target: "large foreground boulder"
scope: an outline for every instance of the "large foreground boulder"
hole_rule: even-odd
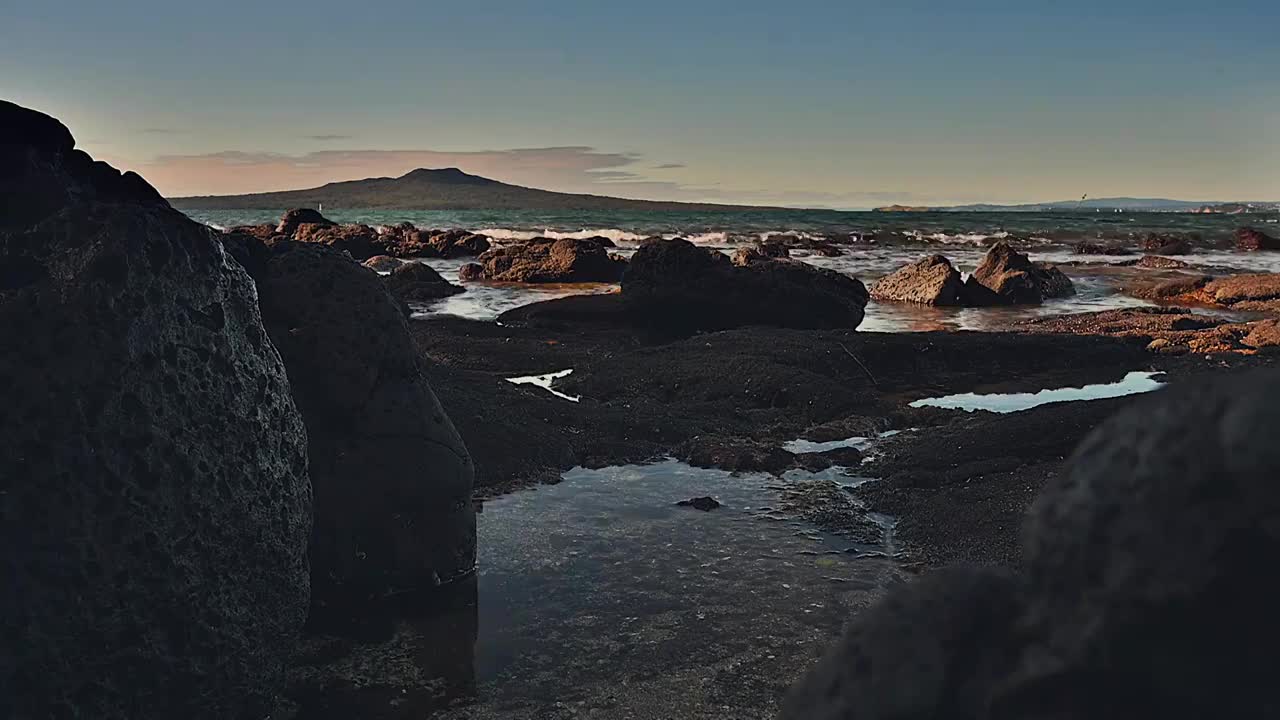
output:
[[[525,283],[560,283],[617,282],[626,268],[626,260],[610,255],[603,245],[588,239],[564,238],[556,240],[541,238],[518,244],[492,249],[480,255],[477,263],[468,264],[461,269],[460,277],[465,280],[478,280]]]
[[[209,230],[173,210],[139,177],[118,172],[74,149],[69,131],[52,118],[0,102],[0,338],[0,418],[0,559],[5,575],[0,591],[0,716],[19,718],[260,718],[270,716],[288,658],[308,607],[307,543],[311,525],[311,489],[307,474],[306,435],[282,362],[262,326],[253,282]]]
[[[779,716],[780,720],[924,720],[938,718],[973,720],[984,717],[990,689],[1008,668],[1012,621],[1017,615],[1018,586],[1011,576],[996,569],[959,567],[936,571],[910,585],[895,588],[886,599],[856,616],[844,635],[810,673],[793,687]]]
[[[870,296],[874,300],[905,302],[943,306],[960,305],[964,303],[964,282],[961,275],[944,256],[935,254],[905,266],[878,281],[871,289]]]
[[[1274,429],[1280,420],[1280,375],[1270,372],[1200,382],[1162,391],[1137,403],[1097,429],[1077,450],[1067,472],[1044,489],[1032,512],[1024,548],[1031,588],[1026,630],[1035,639],[1012,686],[1020,712],[1058,711],[1053,717],[1269,717],[1277,712],[1271,668],[1280,630],[1272,618],[1280,599],[1280,578],[1270,570],[1280,549],[1280,445],[1274,441]]]
[[[860,281],[837,272],[790,260],[774,260],[737,266],[724,254],[679,239],[654,241],[643,246],[633,256],[622,280],[622,296],[631,311],[644,323],[662,328],[709,330],[757,324],[801,328],[855,328],[862,321],[868,293]]]
[[[475,563],[475,520],[470,498],[474,473],[470,456],[430,387],[399,306],[376,273],[329,247],[284,241],[249,261],[258,284],[263,320],[286,365],[295,400],[306,422],[315,495],[315,527],[311,549],[312,587],[316,611],[341,610],[374,597],[409,589],[425,589],[470,573]]]
[[[968,284],[975,287],[965,288],[972,298],[981,297],[986,289],[999,304],[1038,304],[1047,299],[1073,295],[1075,291],[1070,279],[1056,267],[1040,263],[1034,263],[1025,255],[1014,250],[1006,242],[999,242],[991,248],[971,277]]]

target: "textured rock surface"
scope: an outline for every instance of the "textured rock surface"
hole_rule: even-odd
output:
[[[1031,589],[1027,630],[1039,640],[1025,658],[1010,706],[1029,713],[1048,706],[1071,717],[1112,717],[1139,707],[1145,717],[1269,717],[1277,712],[1271,664],[1280,635],[1280,625],[1269,621],[1280,598],[1280,580],[1269,569],[1280,548],[1280,445],[1274,442],[1274,427],[1280,419],[1280,376],[1270,371],[1170,388],[1134,404],[1096,430],[1078,449],[1067,472],[1046,487],[1030,515],[1025,549]]]
[[[911,584],[895,588],[881,602],[856,616],[843,637],[814,669],[792,689],[779,716],[780,720],[898,720],[944,718],[966,719],[984,717],[987,696],[994,679],[1007,667],[1008,657],[1003,653],[1017,610],[1018,587],[1010,576],[993,569],[958,567],[936,571]]]
[[[946,306],[962,304],[964,283],[960,274],[944,256],[934,254],[905,266],[875,283],[870,292],[872,300],[894,301]]]
[[[477,262],[463,267],[459,276],[466,280],[484,280],[504,282],[539,283],[617,282],[626,268],[626,261],[608,254],[605,247],[591,240],[569,238],[554,240],[542,238],[515,245],[511,245],[487,251],[480,255]]]
[[[292,235],[293,239],[302,242],[322,244],[347,252],[356,260],[363,261],[386,252],[386,248],[379,233],[368,225],[342,225],[311,223],[304,223],[297,226]],[[288,221],[282,221],[282,226]]]
[[[1280,250],[1280,239],[1273,237],[1254,228],[1248,227],[1238,228],[1234,235],[1237,249],[1248,251],[1269,250]]]
[[[264,321],[287,366],[294,396],[306,422],[310,445],[311,474],[315,488],[315,528],[311,552],[313,597],[318,607],[339,606],[399,589],[428,587],[470,571],[474,564],[475,528],[470,496],[474,474],[469,454],[429,385],[398,306],[377,274],[330,248],[294,242],[279,242],[255,271]]]
[[[726,255],[678,239],[649,242],[635,253],[622,280],[622,296],[638,319],[648,324],[669,329],[716,329],[758,324],[803,328],[855,328],[862,321],[868,294],[862,283],[841,273],[794,261],[755,262],[736,267]]]
[[[378,255],[368,259],[362,263],[364,266],[379,272],[392,272],[406,263],[398,258],[385,255]]]
[[[991,248],[971,277],[971,283],[980,285],[991,291],[1005,304],[1037,304],[1046,299],[1072,295],[1075,291],[1070,279],[1056,267],[1031,262],[1027,256],[1014,250],[1007,243],[999,242]]]
[[[0,199],[0,338],[0,393],[5,405],[0,440],[0,556],[6,575],[0,594],[0,714],[6,717],[259,718],[269,714],[282,681],[283,663],[305,618],[308,593],[306,551],[311,511],[304,429],[279,356],[262,329],[253,282],[208,230],[173,210],[138,176],[121,174],[71,148],[71,135],[53,119],[0,102]]]
[[[434,269],[422,263],[406,263],[394,269],[386,279],[386,285],[396,298],[404,302],[427,302],[465,292],[464,288],[449,283]]]

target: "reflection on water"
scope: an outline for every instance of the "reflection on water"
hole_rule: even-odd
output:
[[[560,484],[512,494],[484,504],[479,515],[478,601],[429,618],[398,623],[393,633],[339,661],[342,671],[370,681],[357,692],[330,676],[327,685],[346,689],[346,717],[436,717],[453,719],[508,718],[726,717],[772,718],[780,695],[855,611],[900,577],[891,556],[891,521],[851,517],[846,524],[859,535],[823,530],[806,520],[816,512],[857,506],[845,496],[826,506],[813,502],[824,493],[847,494],[825,476],[789,473],[786,478],[705,470],[669,460],[655,465],[568,471]],[[678,501],[697,496],[714,496],[723,506],[708,513],[675,506]],[[470,611],[476,619],[473,648],[467,645]],[[331,707],[341,692],[325,695]],[[312,713],[313,720],[341,716]]]
[[[463,286],[467,291],[429,304],[411,304],[414,318],[448,315],[478,320],[493,320],[506,311],[537,302],[575,295],[608,293],[618,291],[618,285],[599,283],[555,284],[548,283],[534,284],[496,283],[459,281],[458,270],[473,259],[456,259],[448,260],[432,259],[423,261],[436,270],[449,282]]]
[[[1068,388],[1048,389],[1033,393],[1002,393],[984,394],[966,393],[918,400],[909,404],[913,407],[923,407],[927,406],[962,410],[970,412],[982,410],[1000,413],[1012,413],[1055,402],[1090,400],[1119,397],[1157,390],[1165,384],[1155,379],[1161,373],[1145,372],[1130,372],[1120,382],[1088,385],[1080,388]]]

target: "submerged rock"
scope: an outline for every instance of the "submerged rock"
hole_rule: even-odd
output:
[[[434,269],[423,263],[404,263],[392,271],[385,281],[392,294],[402,302],[426,302],[435,300],[465,292],[464,288],[448,282]]]
[[[1179,255],[1191,252],[1191,243],[1188,238],[1174,235],[1152,233],[1145,236],[1140,243],[1141,249],[1149,253],[1159,255]]]
[[[977,295],[970,298],[968,304],[986,304],[981,299],[984,288],[994,295],[1001,304],[1038,304],[1047,299],[1072,295],[1075,291],[1070,279],[1055,266],[1031,262],[1027,256],[1014,250],[1004,241],[993,246],[970,278],[970,285]]]
[[[87,159],[60,122],[0,101],[0,337],[0,394],[5,406],[0,432],[0,560],[6,571],[0,598],[0,706],[6,716],[152,719],[265,717],[272,714],[284,667],[306,616],[308,597],[307,543],[311,522],[311,489],[307,473],[306,434],[282,362],[262,326],[253,282],[209,230],[173,210],[141,179]]]
[[[256,273],[264,322],[286,365],[295,400],[306,422],[315,495],[315,526],[311,549],[313,600],[318,612],[396,591],[425,588],[466,574],[474,567],[475,527],[470,497],[474,472],[469,454],[430,387],[399,308],[379,276],[331,248],[284,241],[271,247],[269,255]]]
[[[708,496],[704,496],[676,502],[676,506],[691,507],[697,510],[705,512],[709,512],[722,506],[720,502],[713,498]]]
[[[1274,442],[1274,427],[1280,420],[1280,375],[1268,372],[1179,385],[1144,398],[1095,430],[1076,452],[1065,474],[1046,485],[1030,516],[1024,543],[1030,586],[1026,633],[1034,638],[1003,705],[1020,718],[1052,710],[1056,717],[1264,717],[1276,710],[1270,662],[1280,638],[1280,627],[1269,621],[1280,598],[1280,580],[1267,571],[1280,548],[1280,445]]]
[[[964,282],[960,274],[944,256],[935,254],[905,266],[880,280],[872,286],[870,293],[872,300],[908,302],[930,305],[963,305]]]
[[[276,234],[292,237],[301,225],[307,224],[323,227],[331,227],[338,226],[335,222],[326,218],[319,211],[309,208],[299,208],[286,211],[275,229]]]
[[[654,241],[639,248],[622,279],[622,296],[637,319],[649,325],[670,329],[719,329],[753,324],[808,328],[856,328],[862,321],[868,293],[860,281],[837,272],[790,260],[779,260],[736,266],[724,254],[679,239]]]
[[[1274,250],[1280,250],[1280,239],[1271,236],[1251,227],[1243,227],[1235,230],[1234,237],[1237,249],[1245,251]]]
[[[792,688],[779,715],[779,720],[924,720],[936,718],[985,719],[990,689],[1008,666],[1013,622],[1018,612],[1018,585],[1012,577],[997,569],[958,567],[936,571],[908,585],[896,587],[879,603],[857,614],[842,638],[812,670]]]
[[[608,254],[603,246],[593,241],[570,238],[552,240],[544,238],[517,245],[511,245],[487,251],[478,257],[478,262],[464,266],[460,271],[460,279],[528,283],[558,283],[617,282],[626,268],[626,261]]]

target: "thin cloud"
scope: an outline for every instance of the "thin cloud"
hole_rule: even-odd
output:
[[[143,134],[158,135],[166,135],[183,134],[187,131],[178,128],[160,127],[148,127],[139,129],[138,132]]]
[[[350,139],[354,138],[354,135],[346,134],[316,134],[314,135],[307,135],[303,138],[318,141],[332,141]]]
[[[676,169],[685,168],[686,165],[682,163],[667,163],[665,164],[658,165],[653,168],[659,170],[670,169]]]

